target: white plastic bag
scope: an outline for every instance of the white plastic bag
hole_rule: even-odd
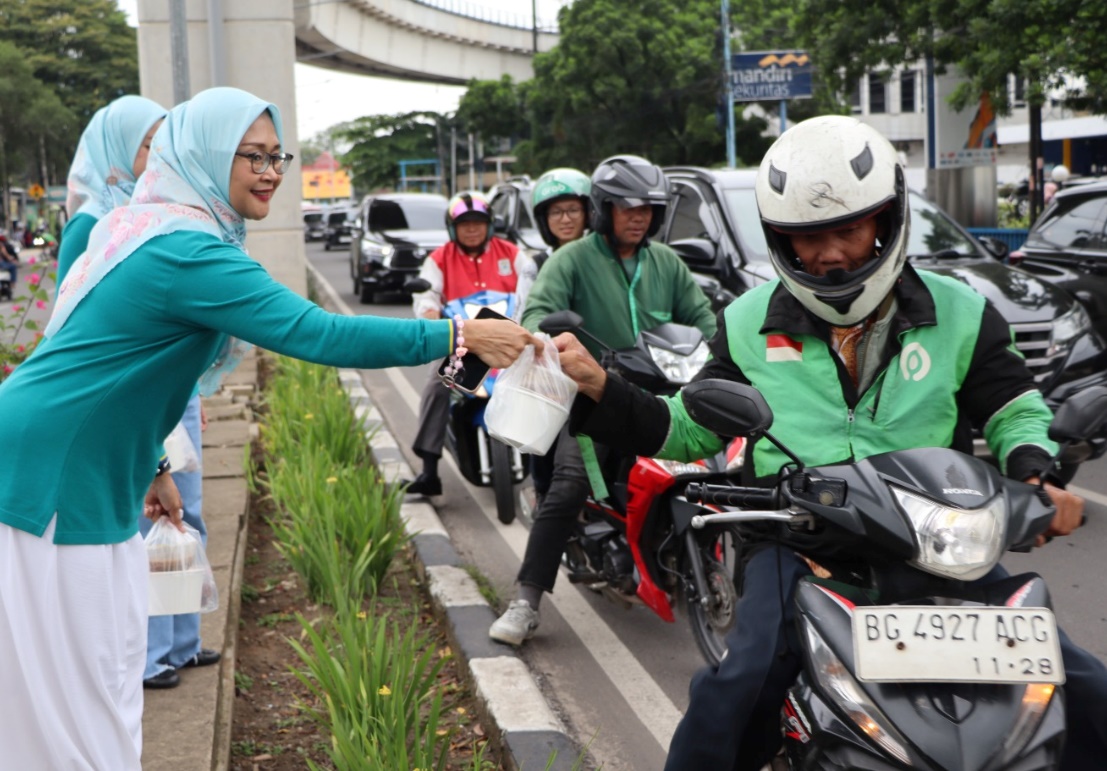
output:
[[[149,615],[174,615],[184,613],[206,613],[218,609],[218,592],[213,573],[199,532],[184,522],[184,533],[171,524],[168,517],[163,516],[154,523],[144,540],[149,562],[150,580]]]
[[[515,363],[501,372],[495,382],[492,395],[485,413],[485,423],[491,436],[526,453],[545,455],[568,418],[570,408],[577,391],[576,383],[562,373],[556,348],[548,336],[540,333],[535,336],[544,342],[543,353],[536,356],[534,346],[527,346]]]
[[[193,443],[189,434],[183,423],[179,422],[165,440],[163,444],[169,460],[171,471],[176,472],[196,472],[202,468],[199,452]]]

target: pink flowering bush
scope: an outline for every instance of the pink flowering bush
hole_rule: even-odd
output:
[[[56,275],[54,270],[47,270],[48,263],[32,257],[25,262],[38,268],[15,288],[23,292],[14,297],[11,304],[0,303],[0,381],[6,379],[20,363],[30,356],[43,338],[42,330],[45,326],[47,316],[40,312],[47,309],[50,298],[50,291],[54,286]],[[41,311],[35,315],[32,311]]]

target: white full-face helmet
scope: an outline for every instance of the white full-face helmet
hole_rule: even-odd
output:
[[[909,230],[909,212],[904,174],[892,144],[873,128],[849,116],[822,116],[799,123],[784,133],[766,152],[755,182],[756,198],[773,265],[787,290],[815,315],[835,326],[852,326],[870,315],[888,294],[904,268]],[[837,228],[875,216],[881,217],[875,257],[855,271],[833,270],[821,278],[806,273],[792,248],[788,234],[818,232]]]

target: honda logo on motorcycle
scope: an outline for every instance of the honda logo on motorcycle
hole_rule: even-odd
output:
[[[900,355],[900,367],[904,380],[920,381],[928,374],[931,367],[931,359],[928,353],[919,342],[913,342],[904,347]]]

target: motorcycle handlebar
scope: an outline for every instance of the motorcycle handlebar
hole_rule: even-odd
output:
[[[688,501],[693,502],[735,507],[746,509],[774,509],[778,507],[778,495],[775,489],[719,485],[714,485],[703,483],[690,483],[685,490],[685,497]]]

